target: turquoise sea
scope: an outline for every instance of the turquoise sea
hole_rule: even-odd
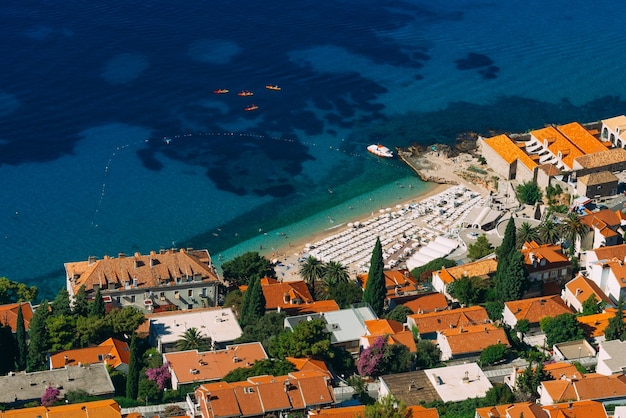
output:
[[[0,276],[37,285],[43,297],[54,295],[64,283],[63,262],[172,247],[208,248],[216,260],[262,245],[273,246],[348,221],[351,215],[367,213],[428,188],[397,160],[382,161],[366,153],[366,145],[380,141],[390,147],[413,144],[452,143],[459,132],[523,131],[552,123],[591,121],[626,113],[626,75],[622,64],[626,43],[621,9],[608,0],[586,1],[367,1],[188,1],[62,2],[10,0],[0,3],[1,66],[0,89]],[[238,97],[238,90],[254,91],[254,97]],[[282,91],[267,91],[265,84],[278,84]],[[254,112],[243,111],[252,102],[260,107]],[[231,90],[227,95],[213,94],[219,87]]]

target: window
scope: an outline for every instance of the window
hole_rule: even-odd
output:
[[[130,297],[131,303],[134,303],[136,301],[136,297],[135,295],[131,295]]]
[[[188,297],[193,297],[193,289],[188,289]]]
[[[567,273],[567,269],[565,268],[561,270],[561,276],[565,276]]]
[[[176,299],[179,299],[180,295],[179,297],[179,291],[175,291],[174,296]]]

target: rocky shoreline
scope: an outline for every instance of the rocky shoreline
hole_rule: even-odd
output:
[[[434,144],[427,146],[416,144],[404,148],[396,147],[398,158],[414,171],[422,181],[440,184],[464,184],[469,187],[473,186],[488,190],[494,188],[497,176],[489,167],[485,166],[478,148],[478,134],[471,132],[458,135],[453,146],[445,144]]]

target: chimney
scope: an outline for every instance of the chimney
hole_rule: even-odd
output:
[[[155,264],[155,258],[154,260],[153,255],[151,252],[150,261],[150,268],[153,268]]]
[[[137,276],[134,276],[133,281],[133,287],[136,288],[138,287],[138,280]]]
[[[95,264],[96,260],[96,257],[94,256],[89,256],[88,259],[88,265],[90,266],[94,264]]]
[[[118,258],[122,259],[125,258],[125,254],[123,252],[119,252],[121,253],[118,253]]]

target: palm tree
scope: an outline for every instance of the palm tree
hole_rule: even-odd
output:
[[[562,224],[562,235],[569,243],[569,252],[570,258],[574,256],[575,252],[576,244],[579,239],[583,239],[589,230],[589,226],[581,221],[580,217],[575,213],[573,212],[568,214],[564,224]]]
[[[312,295],[315,295],[315,285],[317,281],[321,280],[324,274],[325,267],[323,263],[319,260],[313,256],[309,256],[300,267],[299,273],[303,279],[309,287]]]
[[[204,351],[208,351],[210,347],[212,342],[210,337],[203,336],[201,332],[195,328],[191,327],[186,330],[182,335],[180,339],[176,343],[175,347],[177,351],[196,350],[200,352]]]
[[[559,227],[550,219],[546,219],[538,226],[538,230],[540,241],[545,244],[549,243],[554,244],[560,240],[561,236],[561,231]]]
[[[539,239],[539,233],[537,228],[533,227],[527,222],[523,222],[521,226],[517,229],[516,233],[517,243],[517,248],[521,248],[525,242],[538,241]]]
[[[346,267],[338,262],[330,261],[325,264],[323,274],[321,278],[323,283],[323,288],[316,289],[317,294],[315,296],[316,300],[327,300],[331,298],[331,290],[340,283],[348,283],[349,278],[349,274]]]
[[[329,261],[325,266],[323,274],[323,278],[328,284],[334,285],[340,282],[347,282],[349,278],[349,274],[347,268],[339,262]]]

